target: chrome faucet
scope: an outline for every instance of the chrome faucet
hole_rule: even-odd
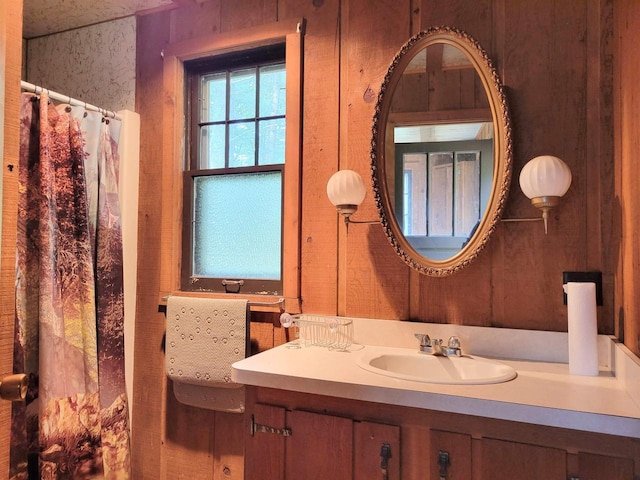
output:
[[[444,345],[442,339],[431,339],[429,335],[417,333],[413,335],[420,341],[419,351],[420,353],[431,354],[437,356],[462,356],[461,343],[459,337],[455,336],[450,337],[446,345]]]

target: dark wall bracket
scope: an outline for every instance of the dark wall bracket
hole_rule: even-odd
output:
[[[563,285],[569,282],[574,282],[595,283],[596,287],[596,302],[597,306],[603,306],[602,276],[602,272],[597,271],[587,272],[582,272],[568,271],[563,273]],[[567,296],[564,292],[563,299],[564,305],[567,305]]]

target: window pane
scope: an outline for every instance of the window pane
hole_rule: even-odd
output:
[[[232,120],[255,118],[256,104],[256,76],[255,69],[248,69],[233,71],[230,74],[230,98],[229,119]]]
[[[429,207],[428,224],[428,232],[429,236],[452,236],[453,232],[453,153],[431,153],[429,156],[429,180],[428,184],[429,188],[428,201]]]
[[[286,107],[286,71],[284,65],[273,65],[260,68],[260,88],[259,111],[259,116],[263,117],[285,115]]]
[[[255,166],[255,123],[252,121],[233,124],[229,124],[229,167]]]
[[[403,194],[403,231],[404,235],[427,235],[427,155],[423,153],[403,154],[403,179],[404,183]]]
[[[222,72],[216,74],[204,76],[202,82],[202,89],[203,95],[200,122],[213,122],[224,121],[226,116],[226,73]]]
[[[479,220],[480,214],[480,151],[475,152],[456,152],[455,157],[455,177],[454,208],[455,214],[454,235],[459,236],[468,236]]]
[[[225,125],[211,125],[200,128],[201,137],[200,148],[200,157],[198,161],[198,168],[203,169],[225,168]]]
[[[259,165],[282,164],[285,162],[285,128],[286,122],[284,118],[279,119],[265,120],[259,122]]]
[[[281,172],[222,175],[195,178],[193,275],[207,277],[279,280],[281,275]]]

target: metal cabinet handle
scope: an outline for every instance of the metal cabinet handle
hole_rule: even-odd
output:
[[[384,443],[381,447],[381,453],[380,451],[381,460],[380,469],[381,467],[382,480],[389,480],[388,463],[392,456],[391,451],[391,445]]]
[[[440,480],[446,480],[447,476],[447,470],[450,465],[450,460],[449,453],[445,451],[440,451],[438,455],[439,474]]]

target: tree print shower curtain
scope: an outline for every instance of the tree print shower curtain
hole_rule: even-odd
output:
[[[25,372],[30,380],[26,402],[13,404],[10,479],[129,479],[130,471],[128,411],[124,378],[124,308],[122,282],[122,248],[118,194],[118,121],[103,119],[101,114],[63,105],[56,107],[49,102],[46,93],[39,97],[26,93],[22,96],[16,291],[16,335],[14,349],[14,372]]]

